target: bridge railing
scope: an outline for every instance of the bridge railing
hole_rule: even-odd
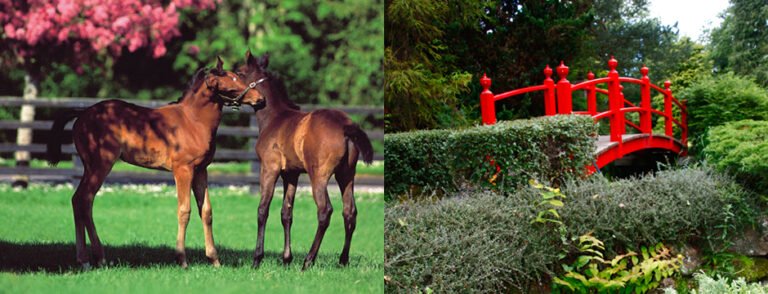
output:
[[[496,120],[495,102],[522,94],[541,91],[543,96],[545,115],[549,116],[557,114],[579,114],[592,116],[596,122],[608,118],[610,126],[610,141],[620,143],[628,125],[643,134],[653,134],[653,115],[658,115],[664,118],[664,135],[677,140],[673,127],[678,126],[681,146],[687,146],[687,109],[684,101],[680,101],[674,97],[670,88],[672,82],[666,81],[663,88],[651,83],[648,75],[649,69],[644,66],[640,69],[641,78],[620,77],[616,69],[618,62],[612,57],[608,62],[609,72],[607,77],[595,79],[595,75],[590,71],[587,76],[587,81],[575,84],[567,80],[569,69],[563,62],[556,68],[559,79],[556,83],[552,78],[553,70],[547,65],[543,71],[545,78],[543,84],[514,90],[495,95],[490,91],[491,79],[484,74],[480,81],[483,90],[480,95],[482,120],[485,125],[495,124]],[[640,86],[640,101],[639,106],[627,100],[624,96],[622,83],[631,84],[636,84]],[[583,111],[573,111],[573,95],[574,91],[586,91],[587,110]],[[660,93],[664,96],[664,110],[659,110],[652,108],[651,97],[653,91]],[[608,107],[606,111],[598,112],[597,101],[597,94],[608,95]],[[639,112],[639,123],[637,124],[627,119],[626,113]],[[680,110],[680,118],[676,119],[673,114],[674,105]],[[605,88],[597,87],[603,84]]]

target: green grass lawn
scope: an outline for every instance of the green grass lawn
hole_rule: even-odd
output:
[[[222,264],[222,268],[212,268],[205,259],[202,226],[198,215],[194,212],[187,231],[187,251],[190,267],[184,271],[173,262],[177,226],[175,188],[171,186],[114,185],[103,187],[94,204],[94,220],[105,248],[109,266],[88,271],[80,271],[75,261],[74,228],[70,199],[74,189],[68,185],[55,186],[34,184],[29,190],[15,190],[6,184],[0,184],[0,214],[5,219],[0,229],[0,290],[10,293],[87,293],[91,292],[172,293],[198,293],[214,291],[218,293],[276,292],[323,293],[383,293],[383,230],[384,202],[382,193],[357,193],[358,221],[351,248],[349,267],[338,267],[337,262],[343,243],[344,232],[341,214],[342,206],[339,194],[331,189],[331,199],[335,211],[314,266],[305,272],[301,271],[303,260],[310,246],[317,226],[315,205],[309,192],[299,192],[296,198],[292,234],[293,264],[282,266],[283,232],[280,217],[282,201],[281,191],[276,191],[266,230],[265,259],[259,269],[250,268],[256,238],[258,197],[249,194],[247,188],[216,188],[211,190],[214,219],[214,236]]]
[[[251,168],[249,162],[215,162],[208,166],[208,174],[245,174],[249,173]],[[370,165],[366,165],[360,159],[357,166],[357,175],[371,175],[384,176],[384,161],[375,161]],[[144,168],[126,163],[120,160],[113,166],[113,171],[134,172],[160,172],[160,171]],[[49,166],[45,160],[33,159],[29,165],[34,168],[48,168]],[[0,166],[11,167],[15,166],[15,159],[6,159],[0,158]],[[61,161],[55,168],[71,169],[73,165],[72,161]]]

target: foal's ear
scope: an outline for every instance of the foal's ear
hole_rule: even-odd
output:
[[[258,65],[263,69],[266,69],[268,65],[269,61],[269,55],[268,53],[264,53],[259,59],[258,61]]]
[[[217,55],[217,60],[216,71],[220,73],[222,73],[224,72],[223,67],[223,62],[219,55],[218,57]]]
[[[256,62],[256,60],[254,59],[250,49],[248,49],[245,55],[246,65],[251,66],[257,65]]]

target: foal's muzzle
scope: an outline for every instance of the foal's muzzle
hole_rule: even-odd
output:
[[[265,77],[249,84],[238,96],[233,98],[223,95],[219,92],[219,96],[223,99],[226,106],[231,106],[235,108],[239,107],[241,104],[243,99],[249,90],[254,89],[257,85],[262,83],[268,79]],[[258,104],[265,104],[265,99],[262,99]]]

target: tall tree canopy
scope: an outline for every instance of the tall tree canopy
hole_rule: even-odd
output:
[[[732,71],[737,74],[754,78],[762,86],[768,86],[768,3],[764,0],[731,0],[731,5],[723,14],[724,19],[720,26],[712,31],[710,49],[716,72],[723,72]]]

